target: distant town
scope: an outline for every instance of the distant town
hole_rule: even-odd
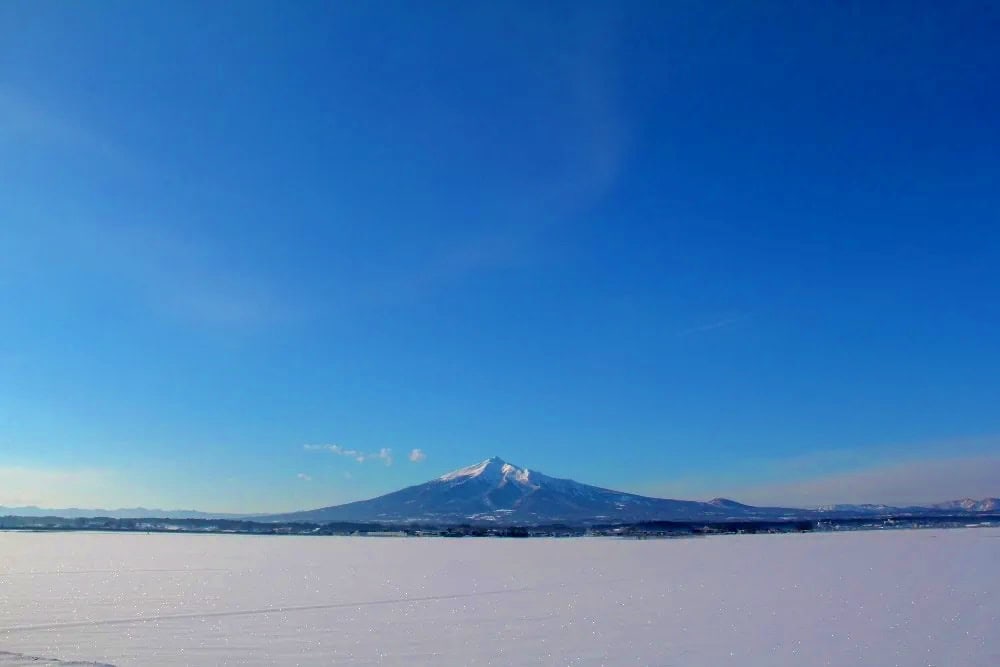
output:
[[[1000,512],[979,515],[889,516],[876,517],[780,520],[694,521],[657,521],[611,524],[556,524],[523,526],[468,523],[451,525],[336,522],[317,523],[301,522],[267,522],[246,520],[214,519],[111,518],[107,517],[73,518],[8,516],[0,517],[0,530],[52,532],[75,531],[323,536],[403,537],[494,537],[499,538],[586,537],[591,536],[645,539],[692,537],[732,534],[765,534],[933,528],[955,528],[1000,526]]]

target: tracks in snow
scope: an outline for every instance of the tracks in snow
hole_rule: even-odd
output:
[[[27,655],[22,653],[0,651],[0,667],[115,667],[107,663],[92,662],[86,661],[66,661],[55,658],[51,658]]]
[[[353,608],[451,600],[484,597],[510,595],[534,591],[534,587],[525,587],[445,595],[382,599],[383,600],[303,605],[296,605],[239,610],[167,614],[138,617],[65,622],[59,623],[13,626],[0,628],[0,635],[18,632],[53,630],[88,627],[137,624],[164,621],[234,617],[346,608]],[[57,664],[95,664],[93,663],[52,663]],[[0,660],[0,667],[8,666]]]

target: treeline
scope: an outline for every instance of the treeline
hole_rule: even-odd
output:
[[[521,538],[536,537],[573,537],[590,535],[640,538],[698,536],[722,534],[784,533],[797,532],[932,527],[962,527],[976,521],[978,525],[1000,525],[1000,513],[971,517],[967,515],[899,516],[863,518],[802,520],[686,521],[652,521],[627,524],[556,524],[521,526],[498,525],[484,522],[455,525],[415,524],[390,524],[355,522],[312,523],[308,522],[268,522],[243,519],[184,519],[91,517],[81,518],[0,516],[0,530],[160,532],[211,533],[273,535],[317,535],[487,537]]]
[[[194,518],[178,519],[91,517],[85,518],[36,517],[0,516],[0,529],[77,530],[96,530],[142,532],[207,532],[261,534],[352,534],[356,532],[385,531],[386,527],[380,524],[345,522],[334,522],[323,524],[301,523],[270,523],[240,519],[208,519]]]

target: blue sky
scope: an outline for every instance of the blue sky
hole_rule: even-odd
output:
[[[1000,493],[1000,187],[1000,11],[977,3],[800,4],[774,3],[239,3],[32,2],[0,4],[0,504],[193,507],[237,511],[290,510],[358,499],[418,482],[495,454],[548,473],[627,490],[699,498],[726,495],[759,502],[898,501]]]

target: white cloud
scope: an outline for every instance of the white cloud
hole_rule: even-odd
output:
[[[409,455],[409,459],[411,462],[418,463],[423,462],[426,458],[426,453],[422,449],[416,448],[411,451]]]
[[[326,451],[333,454],[353,459],[360,463],[364,462],[369,456],[358,450],[343,447],[337,444],[306,444],[303,448],[308,451]]]
[[[298,473],[297,476],[298,479],[307,482],[312,481],[312,477],[309,475],[305,473]]]
[[[392,450],[389,448],[381,448],[377,453],[368,453],[358,450],[344,447],[337,444],[305,444],[304,449],[308,451],[325,451],[335,455],[341,456],[352,459],[359,463],[363,463],[369,460],[381,460],[388,466],[393,464]]]
[[[359,463],[364,463],[367,455],[355,449],[350,449],[336,445],[304,445],[303,449],[313,452],[329,452],[338,456],[345,456],[350,459],[353,459]]]

